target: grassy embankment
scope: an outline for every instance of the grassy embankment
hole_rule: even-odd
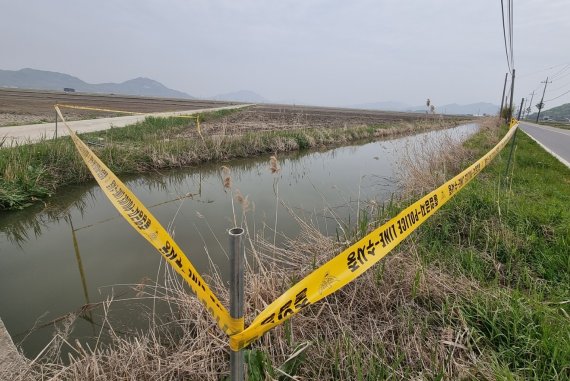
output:
[[[570,129],[570,124],[568,123],[559,122],[553,121],[541,121],[537,124],[544,125],[558,128],[565,129]],[[532,123],[535,123],[533,120]]]
[[[93,150],[111,169],[115,174],[140,173],[155,170],[195,165],[204,162],[251,156],[266,153],[274,153],[342,143],[359,139],[410,133],[442,127],[439,121],[418,120],[414,123],[401,123],[333,129],[292,129],[284,131],[245,132],[240,135],[223,135],[207,136],[207,131],[202,139],[196,134],[187,139],[179,136],[195,130],[194,120],[173,117],[169,118],[148,118],[144,121],[127,127],[80,135],[84,141],[92,143]],[[46,140],[39,143],[0,149],[0,210],[23,208],[39,200],[46,199],[62,186],[89,181],[91,176],[69,138]],[[216,112],[201,114],[202,122],[223,117],[239,110],[221,110]],[[458,122],[447,121],[448,126]]]
[[[270,332],[245,352],[251,380],[273,379],[288,380],[286,373],[308,379],[376,380],[401,379],[445,379],[566,380],[570,378],[570,208],[570,171],[519,132],[512,168],[507,179],[504,174],[509,147],[459,194],[392,253],[356,281]],[[156,324],[150,332],[137,334],[137,338],[116,336],[111,348],[91,350],[76,345],[73,362],[65,365],[58,360],[41,359],[31,373],[47,379],[54,375],[63,379],[88,379],[103,375],[109,379],[125,377],[140,379],[221,379],[228,370],[226,340],[196,299],[182,290],[165,289],[162,285],[156,292],[150,286],[145,295],[157,295],[170,303],[177,312]],[[409,202],[402,200],[381,205],[371,202],[361,211],[358,223],[342,238],[324,237],[311,224],[300,221],[302,234],[285,247],[276,248],[253,233],[247,246],[257,262],[258,272],[248,271],[246,282],[246,316],[250,318],[292,284],[340,250],[347,238],[352,241],[392,216]],[[491,148],[505,131],[488,128],[465,143],[466,150],[448,146],[444,156],[447,170],[454,173]],[[426,177],[452,177],[432,165],[441,161],[429,159],[416,165],[415,169],[423,167]],[[287,260],[289,267],[275,266],[267,258]]]

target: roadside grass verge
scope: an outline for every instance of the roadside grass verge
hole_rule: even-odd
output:
[[[565,380],[570,378],[570,210],[570,170],[547,153],[520,130],[517,135],[514,158],[509,173],[505,174],[510,145],[505,148],[499,157],[449,204],[445,206],[417,232],[416,245],[423,266],[442,268],[450,275],[468,280],[477,286],[468,298],[456,299],[459,312],[481,354],[488,358],[495,377],[499,379],[536,379]],[[479,134],[465,145],[479,156],[491,147],[485,134]]]
[[[236,158],[340,144],[360,139],[394,136],[456,125],[458,121],[431,121],[401,122],[392,124],[388,127],[381,125],[331,129],[313,129],[309,128],[255,132],[228,135],[224,134],[200,137],[196,131],[195,121],[176,117],[163,118],[148,117],[142,122],[122,128],[112,128],[101,132],[81,134],[81,138],[92,147],[93,151],[118,175],[197,165],[209,161],[223,161]],[[45,140],[38,143],[0,148],[0,210],[20,209],[47,198],[63,186],[89,181],[91,177],[68,136],[57,140]],[[201,114],[201,121],[224,117],[236,110],[222,110],[211,113]]]
[[[540,121],[537,123],[533,120],[526,120],[529,122],[541,125],[544,125],[558,128],[565,129],[570,129],[570,123],[566,122],[550,121]]]

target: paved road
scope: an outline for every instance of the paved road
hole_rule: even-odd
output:
[[[126,126],[144,120],[147,116],[164,117],[179,115],[188,115],[205,112],[209,112],[226,109],[233,109],[246,107],[250,105],[235,105],[230,106],[182,111],[142,114],[144,115],[134,115],[119,117],[73,121],[67,122],[71,129],[79,133],[90,132]],[[0,143],[4,142],[0,147],[8,147],[18,144],[27,144],[36,142],[46,138],[52,138],[55,134],[55,123],[37,124],[6,127],[0,127]],[[69,134],[61,121],[58,124],[58,136],[65,136]]]
[[[570,167],[570,130],[561,129],[548,126],[536,125],[538,124],[520,121],[520,128],[550,153],[567,166]]]

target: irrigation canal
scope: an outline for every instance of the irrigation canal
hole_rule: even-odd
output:
[[[132,286],[150,280],[161,280],[164,271],[159,254],[122,219],[94,182],[88,184],[65,188],[49,200],[49,204],[0,215],[0,315],[15,342],[21,342],[27,357],[35,356],[53,337],[53,324],[46,324],[88,304],[104,301],[112,294],[116,298],[135,297]],[[246,216],[249,230],[273,239],[277,209],[277,242],[284,236],[294,237],[299,231],[298,224],[290,214],[288,208],[300,216],[311,219],[326,234],[335,235],[338,224],[334,218],[354,221],[358,204],[362,207],[372,200],[381,204],[396,191],[394,176],[399,159],[419,146],[440,140],[445,135],[462,140],[477,130],[477,125],[467,124],[449,130],[424,133],[413,136],[318,151],[299,152],[278,157],[281,171],[273,175],[269,168],[269,156],[222,163],[231,170],[232,188],[247,196],[251,207]],[[211,272],[211,262],[217,267],[223,278],[228,279],[227,230],[235,225],[230,192],[222,186],[219,163],[203,166],[123,179],[160,222],[171,231],[175,239],[201,273]],[[133,328],[145,328],[143,315],[137,301],[114,303],[109,314],[118,325]],[[84,339],[98,335],[101,330],[102,308],[98,308],[79,318],[71,338]],[[242,207],[236,202],[234,207],[238,226],[242,220]],[[27,335],[34,325],[40,328]]]

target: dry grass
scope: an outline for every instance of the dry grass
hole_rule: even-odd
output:
[[[466,323],[461,310],[457,305],[459,299],[467,299],[478,290],[477,284],[462,276],[451,275],[423,262],[412,236],[408,242],[354,282],[264,335],[250,350],[250,373],[256,369],[261,376],[253,379],[429,379],[443,377],[450,379],[493,379],[493,373]],[[31,365],[28,371],[11,373],[8,379],[61,380],[217,380],[227,376],[229,369],[227,340],[198,300],[185,289],[178,278],[168,270],[165,285],[147,284],[133,286],[139,298],[167,304],[172,313],[158,317],[151,309],[148,314],[149,330],[125,335],[114,329],[106,315],[112,305],[123,301],[110,299],[102,305],[105,318],[100,334],[106,333],[111,339],[111,343],[90,348],[77,342],[71,344],[67,339],[74,316],[67,320],[43,353]],[[245,291],[246,323],[297,281],[328,260],[346,245],[322,234],[311,221],[297,218],[301,233],[278,247],[269,239],[249,231],[245,216],[251,202],[237,190],[231,190],[231,175],[228,168],[221,167],[221,180],[242,207],[246,232],[248,259]],[[382,223],[392,211],[372,202],[369,214],[380,216],[369,227]],[[224,303],[228,306],[228,295],[219,276],[208,279]],[[426,163],[412,163],[411,169],[432,168],[450,156],[435,160],[425,151]],[[276,157],[271,157],[269,172],[275,173],[279,167]],[[426,181],[437,182],[442,175],[434,170],[425,172],[435,177]],[[251,361],[254,354],[263,359],[264,369],[259,370],[260,362]],[[292,368],[298,378],[283,376]],[[72,354],[64,360],[61,356],[62,348]],[[296,361],[297,367],[286,366]]]
[[[473,150],[448,134],[443,134],[435,141],[426,136],[421,144],[406,147],[398,162],[397,181],[405,198],[417,195],[421,195],[436,188],[462,170],[475,159]],[[496,141],[497,135],[497,118],[490,117],[479,120],[480,131],[488,135],[494,135],[488,140]]]
[[[448,300],[449,294],[467,296],[475,286],[465,279],[451,277],[437,270],[422,266],[411,244],[408,249],[391,255],[380,266],[328,298],[306,309],[302,315],[294,318],[265,335],[253,348],[266,354],[272,369],[281,367],[302,344],[308,343],[307,354],[311,360],[302,362],[297,372],[306,379],[350,379],[357,374],[387,373],[398,379],[412,376],[421,379],[434,376],[442,369],[450,378],[482,375],[485,369],[477,369],[479,356],[476,344],[462,321],[460,312]],[[226,339],[198,300],[190,294],[169,271],[166,285],[132,285],[139,299],[156,298],[157,303],[167,303],[174,313],[160,317],[148,312],[149,331],[125,335],[118,333],[107,318],[107,312],[116,304],[126,300],[109,300],[102,305],[105,317],[101,333],[106,332],[112,343],[91,348],[77,342],[73,343],[66,341],[77,315],[71,315],[59,324],[60,328],[44,352],[31,366],[28,372],[11,374],[9,379],[60,380],[217,380],[227,374],[229,353]],[[309,223],[300,220],[301,235],[278,249],[262,237],[252,237],[255,251],[249,253],[253,261],[249,263],[246,280],[246,316],[252,317],[289,287],[292,280],[301,278],[340,249],[339,244],[320,233]],[[227,301],[227,294],[219,278],[214,278],[209,281],[221,292],[221,299]],[[70,352],[69,358],[63,360],[60,355],[63,349]]]

